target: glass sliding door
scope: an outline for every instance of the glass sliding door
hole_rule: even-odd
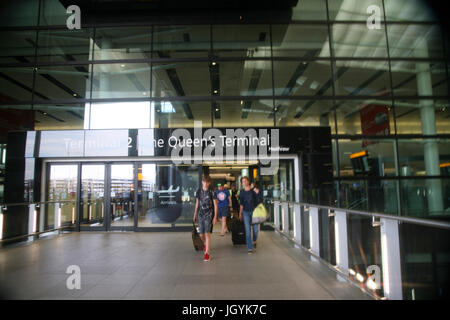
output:
[[[47,186],[47,199],[50,203],[47,203],[43,224],[45,229],[58,228],[62,226],[74,226],[76,222],[76,201],[78,177],[78,166],[75,164],[66,165],[52,164],[49,167],[49,178]]]
[[[50,164],[47,188],[47,197],[50,202],[46,206],[45,216],[41,216],[41,225],[48,229],[58,226],[70,224],[78,227],[78,218],[80,230],[86,231],[91,230],[134,230],[139,228],[191,226],[195,204],[195,194],[200,186],[201,172],[201,165],[176,165],[169,163],[154,163],[82,162],[78,164]]]
[[[102,227],[104,224],[104,218],[105,214],[104,210],[105,206],[104,204],[105,186],[105,164],[83,164],[81,170],[81,197],[80,202],[81,212],[80,227]]]
[[[109,206],[110,227],[134,227],[134,192],[135,188],[134,181],[134,164],[111,164],[110,169],[110,208]]]
[[[173,227],[183,225],[191,225],[192,221],[195,203],[195,193],[200,185],[200,177],[201,171],[199,166],[164,164],[144,163],[138,165],[138,227]]]
[[[278,199],[282,201],[291,201],[295,200],[295,188],[294,165],[294,160],[288,159],[279,159],[279,167],[277,171],[272,175],[260,175],[261,182],[260,182],[263,193],[263,198],[273,198]]]

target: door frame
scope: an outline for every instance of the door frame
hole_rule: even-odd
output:
[[[49,184],[50,165],[76,165],[78,174],[77,179],[77,191],[75,215],[76,217],[75,224],[73,228],[77,231],[127,231],[144,232],[155,231],[163,232],[172,231],[190,231],[192,226],[159,227],[138,227],[138,168],[139,164],[173,164],[169,157],[159,157],[143,158],[128,157],[115,159],[109,158],[94,158],[88,159],[82,158],[72,159],[50,158],[43,160],[42,172],[42,176],[45,177],[41,182],[41,201],[44,202],[48,199],[48,192],[47,188]],[[132,226],[111,226],[110,216],[111,200],[111,166],[115,164],[129,164],[133,165],[133,172],[134,194],[133,202],[134,206],[134,220]],[[104,180],[104,197],[103,201],[104,211],[104,218],[102,226],[81,226],[80,220],[82,212],[81,188],[82,182],[82,169],[83,165],[97,165],[105,165]],[[197,165],[199,176],[199,186],[201,182],[201,175],[202,165]],[[41,219],[45,219],[46,214],[42,214]]]
[[[77,181],[76,213],[76,219],[74,227],[75,231],[132,231],[139,232],[162,231],[190,231],[193,226],[157,227],[138,227],[138,168],[139,164],[174,164],[169,157],[131,157],[103,158],[49,158],[43,159],[42,171],[41,176],[45,178],[41,180],[41,201],[44,202],[48,200],[48,186],[50,174],[50,165],[77,165],[78,174]],[[132,164],[134,177],[134,221],[133,226],[115,226],[111,227],[110,218],[111,196],[110,192],[111,182],[111,164]],[[81,226],[80,221],[82,209],[81,194],[81,190],[82,166],[91,164],[105,164],[104,186],[105,190],[104,203],[104,221],[102,226]],[[298,154],[289,154],[287,155],[279,155],[279,159],[289,159],[294,161],[294,170],[295,200],[299,201],[302,184],[301,172],[299,163],[301,160]],[[199,179],[199,185],[201,185],[203,163],[198,165]],[[46,218],[41,214],[41,221]],[[260,170],[260,162],[258,158],[258,167]],[[44,226],[41,222],[39,226]]]
[[[135,231],[137,225],[137,221],[136,219],[137,215],[136,194],[136,189],[137,171],[136,162],[130,161],[110,161],[105,163],[105,178],[106,176],[105,185],[105,195],[104,199],[105,205],[105,231]],[[111,166],[120,164],[127,165],[132,165],[133,171],[134,196],[132,202],[133,200],[133,211],[134,217],[132,226],[112,226],[111,215]]]
[[[83,204],[81,198],[82,172],[82,168],[85,163],[83,162],[79,162],[79,172],[78,181],[79,189],[78,187],[79,192],[77,198],[79,203],[78,210],[77,220],[78,226],[78,231],[107,231],[106,225],[107,215],[108,215],[107,210],[107,202],[105,201],[106,197],[107,165],[103,162],[95,163],[91,163],[91,165],[104,165],[104,196],[103,203],[104,213],[103,211],[104,217],[103,224],[100,226],[81,226],[81,222],[82,206]]]
[[[44,205],[44,210],[42,210],[42,203],[40,207],[39,220],[39,231],[44,231],[45,224],[48,220],[49,214],[48,209],[49,193],[47,189],[50,179],[50,167],[53,165],[73,165],[77,166],[77,183],[75,205],[75,225],[66,229],[70,230],[74,230],[79,231],[79,211],[78,213],[79,205],[79,189],[80,185],[79,181],[80,167],[78,162],[73,161],[61,163],[57,162],[43,163],[42,168],[43,173],[42,176],[45,179],[41,179],[41,186],[44,186],[41,193],[41,201]],[[53,229],[55,226],[53,223]],[[45,212],[46,214],[42,214]]]

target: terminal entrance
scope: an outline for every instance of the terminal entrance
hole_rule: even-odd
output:
[[[203,171],[205,174],[209,174],[212,179],[214,189],[219,183],[230,188],[234,184],[238,190],[242,189],[241,178],[245,176],[249,177],[251,183],[263,191],[263,196],[270,198],[279,198],[283,200],[294,201],[296,192],[299,190],[299,175],[296,180],[296,157],[289,159],[279,159],[279,167],[276,173],[272,175],[261,175],[260,164],[258,161],[245,163],[238,163],[233,165],[221,164],[208,165],[204,164]]]
[[[290,159],[280,159],[278,171],[273,175],[261,175],[259,161],[235,162],[231,164],[225,163],[206,163],[191,165],[176,165],[168,161],[126,161],[50,162],[46,164],[45,195],[47,203],[40,216],[40,225],[46,228],[64,226],[83,231],[140,231],[186,229],[191,227],[195,204],[195,193],[201,185],[201,174],[209,174],[213,180],[212,189],[216,189],[219,183],[229,188],[234,184],[237,190],[241,189],[241,177],[246,176],[262,190],[265,197],[279,196],[287,200],[293,200],[296,187],[295,158]]]

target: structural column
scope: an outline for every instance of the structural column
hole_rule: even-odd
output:
[[[443,208],[442,183],[440,179],[429,179],[427,182],[427,196],[428,208],[430,215],[442,214]],[[430,99],[419,100],[422,133],[424,135],[436,135],[436,126],[434,100]],[[424,158],[426,175],[440,175],[439,153],[437,141],[434,139],[424,139]],[[417,90],[419,96],[433,96],[430,66],[430,62],[416,62],[416,72]],[[424,57],[424,53],[428,58],[428,46],[425,38],[420,38],[414,50],[415,57]]]

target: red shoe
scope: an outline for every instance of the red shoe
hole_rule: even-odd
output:
[[[207,253],[205,253],[204,256],[204,261],[206,261],[206,262],[210,261],[210,255]]]

